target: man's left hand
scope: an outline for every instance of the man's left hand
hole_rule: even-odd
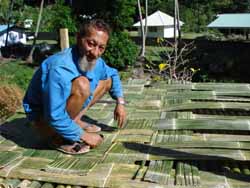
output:
[[[126,111],[124,105],[120,104],[117,104],[115,109],[114,112],[114,119],[118,121],[118,127],[121,128],[122,128],[125,122],[126,116]]]

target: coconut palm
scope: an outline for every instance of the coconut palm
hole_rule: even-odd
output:
[[[32,48],[27,59],[26,60],[27,63],[32,63],[33,61],[33,54],[35,49],[36,41],[38,34],[38,33],[40,26],[41,19],[43,10],[44,0],[41,0],[39,14],[37,22],[36,29],[34,36],[33,45],[32,43]]]
[[[144,26],[143,28],[142,17],[142,10],[140,0],[138,0],[137,3],[139,12],[140,22],[141,28],[142,40],[142,44],[141,48],[140,57],[145,57],[145,48],[146,44],[147,30],[147,24],[148,8],[148,0],[145,0],[145,21]]]

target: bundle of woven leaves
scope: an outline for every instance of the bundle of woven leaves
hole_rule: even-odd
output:
[[[18,86],[14,85],[0,85],[0,121],[2,121],[15,113],[17,109],[21,107],[23,95],[23,92]]]

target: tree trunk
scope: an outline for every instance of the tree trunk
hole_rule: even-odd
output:
[[[31,64],[32,62],[33,64],[33,54],[35,49],[36,41],[38,34],[38,33],[40,26],[41,19],[43,10],[44,0],[41,0],[39,14],[37,22],[36,29],[34,36],[32,47],[32,48],[27,59],[26,58],[26,62]]]
[[[181,34],[180,19],[179,8],[179,4],[178,0],[176,0],[176,5],[177,19],[177,24],[178,38],[178,42],[180,45],[181,39]]]
[[[174,58],[172,68],[170,68],[170,79],[176,78],[176,68],[178,52],[177,46],[178,48],[177,35],[176,31],[177,27],[176,21],[177,13],[177,9],[176,4],[177,4],[176,0],[174,2]]]
[[[140,23],[141,33],[142,37],[141,35],[142,42],[141,51],[139,56],[142,57],[146,56],[145,55],[145,45],[144,41],[145,33],[142,20],[142,11],[141,7],[140,0],[137,0],[138,7],[139,13]]]
[[[142,16],[142,12],[140,0],[137,0],[137,2],[139,13],[140,20],[141,36],[142,34],[141,38],[142,42],[141,51],[139,56],[142,58],[145,58],[145,51],[146,45],[147,29],[148,31],[147,25],[148,9],[148,0],[145,0],[145,18],[144,27],[143,25],[142,18],[143,20]]]
[[[145,30],[144,35],[144,55],[145,57],[145,53],[146,41],[148,29],[147,25],[148,11],[148,0],[145,0],[145,19],[144,32]]]
[[[0,50],[0,61],[2,58],[1,47]]]
[[[5,44],[6,48],[8,44],[9,29],[10,27],[11,16],[13,8],[13,4],[14,4],[13,0],[11,0],[9,7],[8,18],[7,30]]]

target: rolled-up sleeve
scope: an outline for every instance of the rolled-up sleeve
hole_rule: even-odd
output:
[[[71,88],[71,84],[65,82],[63,78],[66,76],[62,69],[53,69],[53,68],[48,71],[48,73],[46,77],[47,80],[45,85],[44,86],[43,99],[44,113],[45,117],[52,127],[61,135],[66,139],[73,141],[79,141],[83,132],[83,131],[70,117],[66,109],[66,104],[68,96],[68,92],[69,93]]]
[[[104,74],[100,74],[102,75],[101,80],[105,80],[111,78],[112,80],[112,84],[110,92],[111,97],[115,99],[117,99],[119,97],[123,97],[123,92],[122,85],[120,79],[120,77],[117,70],[108,66],[102,59],[102,69],[103,67]]]

